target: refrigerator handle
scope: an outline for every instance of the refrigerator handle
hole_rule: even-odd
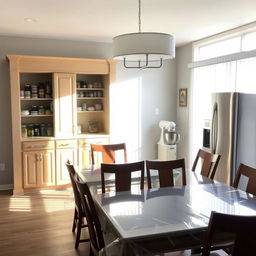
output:
[[[211,147],[211,151],[214,155],[216,152],[216,148],[218,132],[218,111],[217,102],[215,102],[214,105],[213,109],[213,113],[211,129],[211,134],[210,143]]]

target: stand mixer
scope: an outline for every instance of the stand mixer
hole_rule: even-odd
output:
[[[161,128],[161,132],[160,139],[158,143],[158,159],[161,160],[165,161],[170,160],[175,160],[176,158],[176,144],[179,142],[180,138],[180,134],[175,131],[176,130],[176,126],[175,122],[171,121],[164,121],[164,120],[159,122],[159,127]]]

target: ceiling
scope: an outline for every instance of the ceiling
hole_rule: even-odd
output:
[[[138,32],[138,0],[0,0],[0,34],[5,35],[33,37],[106,42],[111,42],[112,37],[121,34],[133,32]],[[246,24],[256,21],[256,0],[142,0],[142,31],[147,32],[159,32],[168,33],[174,35],[178,46],[224,31]],[[23,19],[30,18],[35,20],[28,22]]]

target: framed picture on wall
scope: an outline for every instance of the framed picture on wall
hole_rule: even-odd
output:
[[[187,107],[187,88],[183,88],[179,89],[179,106],[182,107]]]

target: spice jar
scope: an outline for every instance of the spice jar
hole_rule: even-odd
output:
[[[39,83],[38,90],[38,97],[41,98],[45,98],[45,85],[43,83]]]
[[[29,85],[25,85],[24,93],[24,97],[27,98],[31,98],[31,86]]]
[[[45,111],[44,106],[39,106],[38,109],[38,114],[40,115],[44,115],[45,113]]]
[[[38,106],[32,106],[30,113],[32,115],[38,115]]]
[[[21,125],[22,137],[23,138],[27,138],[27,125]]]

